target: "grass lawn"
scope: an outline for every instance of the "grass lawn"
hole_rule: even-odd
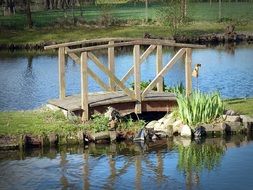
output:
[[[225,101],[225,105],[226,109],[230,109],[234,110],[239,113],[241,114],[245,114],[251,116],[253,116],[253,98],[249,98],[251,99],[235,99],[227,100]]]
[[[153,36],[171,37],[172,35],[171,31],[168,27],[160,26],[155,23],[158,9],[164,5],[160,4],[150,4],[149,11],[149,17],[151,21],[147,23],[144,22],[145,18],[145,8],[144,4],[138,4],[135,6],[132,4],[125,4],[121,5],[116,5],[111,8],[110,14],[120,22],[126,22],[129,24],[122,26],[111,26],[107,28],[95,27],[98,23],[101,17],[101,12],[99,6],[91,6],[82,8],[83,16],[81,16],[81,9],[75,9],[74,13],[77,18],[86,21],[93,21],[93,25],[89,27],[82,25],[75,26],[71,24],[73,16],[71,9],[64,12],[60,10],[40,11],[33,13],[33,17],[34,29],[26,29],[26,18],[24,14],[18,13],[13,16],[0,16],[0,44],[25,44],[30,43],[32,44],[44,42],[53,41],[58,43],[86,39],[106,37],[143,37],[145,32],[149,33]],[[236,32],[241,32],[243,31],[251,33],[253,32],[253,3],[222,3],[222,14],[223,22],[218,22],[218,3],[213,3],[211,7],[208,3],[190,3],[188,9],[188,16],[191,21],[187,24],[179,29],[178,34],[185,35],[199,35],[209,33],[217,33],[224,32],[224,28],[229,24],[234,23],[236,27]],[[64,21],[65,18],[67,24],[59,24],[59,20]]]

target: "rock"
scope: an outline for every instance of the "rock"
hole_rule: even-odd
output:
[[[149,130],[151,129],[154,129],[154,125],[159,121],[154,121],[156,120],[150,122],[144,127]]]
[[[235,111],[233,110],[225,110],[224,114],[227,115],[233,116],[237,115]]]
[[[241,122],[226,122],[226,127],[225,132],[228,134],[235,132],[244,132],[246,129],[242,124]]]
[[[203,126],[199,126],[195,128],[194,133],[194,137],[202,137],[206,136],[206,131],[204,127]]]
[[[240,115],[240,117],[242,120],[244,127],[247,128],[248,131],[252,131],[253,129],[253,118],[249,116],[244,115]]]
[[[223,119],[225,119],[225,122],[241,122],[241,120],[240,116],[230,115],[223,115]]]
[[[8,136],[4,135],[0,136],[0,150],[11,149],[17,149],[22,148],[23,144],[23,140],[22,136],[10,136]]]
[[[56,146],[58,142],[58,136],[56,134],[52,133],[51,132],[48,136],[50,146],[53,147],[51,146]]]
[[[173,126],[172,129],[173,134],[178,133],[180,134],[181,132],[182,125],[183,125],[181,120],[179,120],[175,121],[172,125]]]
[[[184,137],[191,137],[192,136],[192,132],[190,127],[187,125],[183,125],[181,131],[180,135]]]
[[[40,136],[26,135],[25,138],[25,146],[28,147],[42,147],[43,145],[43,140]]]
[[[116,141],[117,135],[116,131],[109,131],[110,140],[111,142]]]
[[[109,118],[110,121],[113,120],[119,121],[121,117],[120,112],[119,114],[119,110],[118,112],[115,108],[109,106],[107,110],[104,115],[105,117]]]
[[[163,129],[161,127],[162,123],[160,122],[156,122],[154,125],[154,131],[161,131]]]
[[[142,128],[135,136],[133,140],[136,141],[145,141],[147,133],[146,135],[146,133],[145,128]]]
[[[93,141],[102,140],[107,140],[111,137],[110,136],[108,131],[102,131],[104,132],[93,133],[95,134],[90,134],[90,136]]]
[[[109,123],[109,131],[115,131],[118,126],[118,121],[116,120],[111,120]]]
[[[168,137],[167,136],[167,132],[161,131],[157,132],[155,134],[159,139],[164,138]]]

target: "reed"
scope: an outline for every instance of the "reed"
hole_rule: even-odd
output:
[[[224,105],[221,99],[221,95],[217,92],[206,94],[199,91],[195,91],[188,97],[187,98],[184,94],[178,93],[177,94],[178,110],[180,119],[186,124],[194,128],[197,124],[206,123],[210,123],[214,122],[217,118],[223,114],[224,110]]]

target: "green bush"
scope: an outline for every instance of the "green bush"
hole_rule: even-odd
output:
[[[198,91],[194,91],[189,97],[187,97],[183,94],[179,93],[177,95],[177,99],[179,116],[183,123],[187,124],[192,127],[194,127],[198,124],[205,123],[211,123],[221,115],[223,114],[224,109],[224,105],[222,101],[219,93],[215,92],[216,93],[205,94]]]

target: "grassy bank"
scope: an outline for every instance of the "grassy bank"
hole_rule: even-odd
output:
[[[53,133],[67,135],[81,130],[86,131],[98,131],[103,130],[108,127],[106,125],[107,121],[103,118],[95,117],[95,119],[84,125],[77,121],[71,121],[67,120],[61,112],[54,112],[44,108],[32,111],[24,111],[4,112],[0,112],[0,135],[13,134],[33,134],[37,135],[42,134],[48,134]],[[253,99],[234,99],[230,100],[225,100],[225,109],[232,109],[241,114],[245,114],[253,116]],[[122,124],[119,129],[125,131],[136,131],[145,124],[142,122],[133,122],[132,120],[128,120]]]
[[[146,25],[141,26],[115,26],[107,28],[93,28],[81,26],[77,27],[59,28],[51,28],[15,30],[0,30],[0,44],[38,44],[48,42],[55,42],[57,43],[74,41],[78,40],[99,38],[108,37],[143,37],[145,33],[148,33],[155,37],[161,37],[170,38],[172,35],[171,31],[168,27],[160,26]],[[196,36],[205,34],[216,33],[224,33],[224,23],[210,22],[194,22],[182,27],[178,33],[178,35]],[[253,20],[249,25],[237,27],[236,29],[239,33],[242,32],[252,33],[253,29]]]
[[[250,115],[248,116],[253,116],[253,98],[249,98],[251,99],[235,99],[227,100],[225,101],[225,105],[226,109],[230,109],[234,110],[239,113],[241,114]]]
[[[148,12],[149,21],[145,23],[145,8],[144,4],[135,4],[113,5],[107,13],[115,23],[105,28],[102,22],[106,20],[105,16],[99,6],[89,6],[72,10],[59,10],[41,11],[33,12],[33,17],[34,29],[26,29],[26,19],[24,13],[18,13],[12,16],[0,16],[0,44],[4,45],[15,44],[37,44],[47,42],[56,42],[56,43],[87,39],[106,37],[143,37],[144,33],[149,33],[153,36],[158,37],[170,37],[173,35],[171,29],[166,26],[161,26],[157,19],[158,10],[165,5],[161,4],[150,4]],[[179,28],[176,33],[179,35],[196,36],[209,33],[223,33],[226,26],[230,24],[234,24],[238,33],[244,32],[253,33],[253,3],[222,3],[222,16],[220,20],[218,17],[218,3],[214,2],[211,6],[207,3],[190,3],[188,7],[188,22]]]
[[[66,135],[76,133],[79,131],[94,132],[98,132],[108,130],[108,126],[109,120],[102,115],[95,115],[94,119],[84,124],[80,122],[79,118],[75,118],[71,120],[66,119],[62,112],[60,111],[55,112],[50,110],[46,108],[40,108],[42,109],[27,111],[18,111],[4,112],[0,112],[0,135],[4,135],[9,134],[18,135],[22,134],[47,135],[53,133],[57,134]],[[125,132],[130,131],[136,131],[144,125],[143,121],[137,121],[135,122],[130,119],[127,119],[119,125],[118,130],[121,130]]]

